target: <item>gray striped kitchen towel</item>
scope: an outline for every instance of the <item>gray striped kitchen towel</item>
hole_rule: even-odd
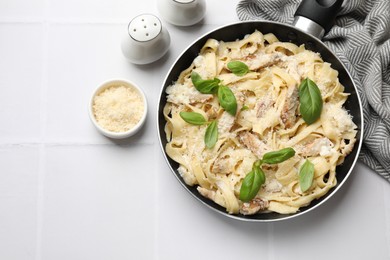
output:
[[[323,39],[325,43],[342,61],[350,72],[358,89],[362,102],[364,113],[364,135],[363,144],[359,159],[390,182],[390,0],[345,0],[339,13],[334,26]],[[236,7],[237,14],[240,20],[271,20],[291,24],[295,12],[301,0],[241,0]]]

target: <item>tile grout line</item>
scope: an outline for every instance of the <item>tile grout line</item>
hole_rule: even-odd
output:
[[[159,196],[159,173],[157,169],[155,172],[156,173],[155,177],[154,188],[154,198],[155,202],[154,213],[154,236],[153,247],[154,253],[153,258],[154,260],[158,260],[159,258],[159,245],[158,241],[159,235]],[[155,148],[156,155],[155,159],[160,157],[159,151],[160,153],[160,149],[159,145],[156,145],[157,148]]]
[[[115,18],[97,19],[89,18],[85,19],[79,18],[72,18],[66,19],[62,18],[53,18],[55,19],[50,18],[42,19],[33,17],[29,18],[0,18],[0,24],[40,24],[49,23],[55,25],[117,25],[128,24],[129,21],[128,18]],[[221,23],[206,23],[201,26],[212,26],[217,27],[221,26]],[[239,22],[237,21],[225,21],[222,23]],[[163,22],[167,25],[169,23]]]
[[[114,19],[59,19],[52,19],[48,18],[44,19],[38,18],[26,18],[22,19],[18,18],[0,18],[0,24],[42,24],[46,23],[62,25],[112,25],[127,24],[128,20],[120,18]]]
[[[41,84],[40,107],[40,115],[41,135],[39,147],[39,160],[38,183],[37,208],[37,224],[36,245],[36,249],[35,260],[42,260],[43,221],[44,223],[44,187],[46,170],[46,146],[45,141],[47,121],[47,103],[48,75],[48,57],[49,35],[49,24],[47,21],[43,21],[42,25],[43,29],[42,54],[43,63],[42,68],[42,80]],[[45,18],[48,14],[49,4],[49,0],[45,0]]]
[[[38,185],[37,208],[37,226],[36,247],[36,251],[35,260],[41,260],[42,258],[42,242],[43,222],[44,200],[44,196],[45,162],[45,157],[46,155],[45,150],[45,146],[46,145],[42,144],[39,149],[39,162]]]
[[[155,144],[151,141],[145,142],[127,142],[129,143],[123,142],[124,143],[118,142],[101,143],[93,142],[50,142],[41,141],[37,142],[28,142],[20,143],[22,142],[6,143],[0,143],[0,149],[2,148],[23,147],[38,147],[42,145],[45,145],[45,147],[49,147],[74,146],[124,146],[145,145],[153,145]]]
[[[157,260],[161,259],[160,254],[160,249],[161,251],[160,244],[160,213],[159,215],[161,207],[160,202],[160,192],[160,179],[161,167],[158,166],[159,165],[161,166],[161,163],[157,163],[159,164],[155,164],[156,169],[155,174],[156,172],[155,183],[155,204],[154,229],[154,251],[153,260]],[[155,158],[157,158],[159,162],[163,162],[163,165],[166,166],[163,154],[161,149],[160,142],[156,141],[158,142],[154,142],[156,155],[155,153]],[[157,131],[157,125],[155,120],[153,123],[156,130]],[[157,132],[155,134],[155,139],[158,135]],[[152,81],[155,82],[155,80]]]

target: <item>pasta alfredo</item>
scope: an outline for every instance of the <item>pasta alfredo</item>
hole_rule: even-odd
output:
[[[168,156],[179,164],[178,171],[187,185],[196,185],[200,194],[222,206],[231,214],[253,214],[271,212],[285,214],[294,213],[314,200],[323,196],[337,183],[336,168],[352,150],[356,140],[357,128],[349,114],[343,107],[348,95],[338,80],[338,72],[321,59],[320,55],[292,43],[281,42],[272,34],[264,34],[256,31],[243,39],[231,42],[226,42],[209,39],[189,67],[181,73],[177,81],[166,89],[167,102],[164,108],[164,114],[166,121],[165,132],[168,143],[165,148]],[[239,200],[240,187],[247,173],[251,171],[253,163],[268,152],[277,150],[291,146],[296,152],[293,157],[277,165],[266,165],[262,168],[267,179],[254,199],[245,203]],[[303,79],[308,78],[314,81],[320,90],[323,101],[323,107],[320,118],[313,124],[307,125],[300,114],[298,88]],[[223,84],[231,89],[237,101],[237,112],[234,116],[226,112],[220,105],[216,96],[212,94],[202,94],[194,86],[191,80],[191,72],[196,72],[204,79],[218,78]],[[218,120],[218,139],[214,147],[208,149],[203,142],[207,125],[192,125],[185,122],[178,114],[183,111],[200,113],[207,120]],[[310,188],[304,192],[299,188],[298,170],[307,158],[314,164],[314,179]],[[242,76],[234,75],[226,65],[231,61],[240,61],[246,64],[250,71]]]

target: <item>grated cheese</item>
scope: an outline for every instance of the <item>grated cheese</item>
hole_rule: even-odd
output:
[[[135,126],[140,120],[144,112],[144,104],[140,93],[134,88],[121,85],[111,86],[95,96],[93,104],[93,110],[96,120],[100,126],[107,130],[114,132],[124,132],[129,130]]]

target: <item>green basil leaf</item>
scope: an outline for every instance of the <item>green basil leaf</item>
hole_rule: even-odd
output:
[[[228,69],[234,73],[235,75],[239,76],[243,76],[249,72],[249,70],[248,66],[244,63],[240,61],[232,61],[227,64]]]
[[[239,196],[240,200],[246,202],[251,200],[252,198],[252,196],[253,190],[257,190],[258,187],[255,187],[254,178],[255,176],[254,171],[252,171],[247,174],[242,183],[240,190],[240,194]]]
[[[220,85],[218,89],[218,97],[220,105],[230,114],[234,116],[236,116],[235,115],[237,111],[237,102],[235,97],[233,93],[229,87],[222,85]]]
[[[260,186],[264,184],[266,179],[265,174],[259,166],[255,167],[254,168],[255,176],[255,180],[257,176],[258,179],[259,184],[260,182]]]
[[[247,202],[251,200],[256,196],[259,191],[261,187],[265,182],[265,176],[264,172],[259,168],[261,167],[253,167],[252,171],[247,174],[242,183],[240,190],[240,195],[239,197],[241,201]]]
[[[294,156],[295,154],[295,150],[292,148],[286,148],[276,151],[265,153],[261,161],[264,163],[271,164],[275,164],[280,163]]]
[[[193,125],[203,125],[205,122],[206,124],[206,119],[200,113],[192,112],[180,112],[179,114],[182,119],[186,122]]]
[[[215,120],[209,124],[206,130],[204,138],[205,144],[207,148],[211,149],[216,143],[218,139],[218,129],[217,120]]]
[[[313,181],[314,175],[314,164],[312,163],[308,160],[306,160],[304,164],[301,167],[299,173],[299,182],[302,193],[303,192],[307,191],[311,186]]]
[[[305,122],[309,125],[313,123],[320,117],[323,104],[323,99],[322,101],[321,93],[316,83],[308,78],[305,78],[301,83],[299,87],[300,112]]]
[[[218,78],[216,78],[209,80],[203,80],[199,74],[195,72],[192,72],[191,75],[191,79],[193,84],[198,91],[204,94],[215,94],[218,90],[219,85],[220,81]]]
[[[254,162],[253,167],[260,167],[263,162],[262,160],[258,160]]]

